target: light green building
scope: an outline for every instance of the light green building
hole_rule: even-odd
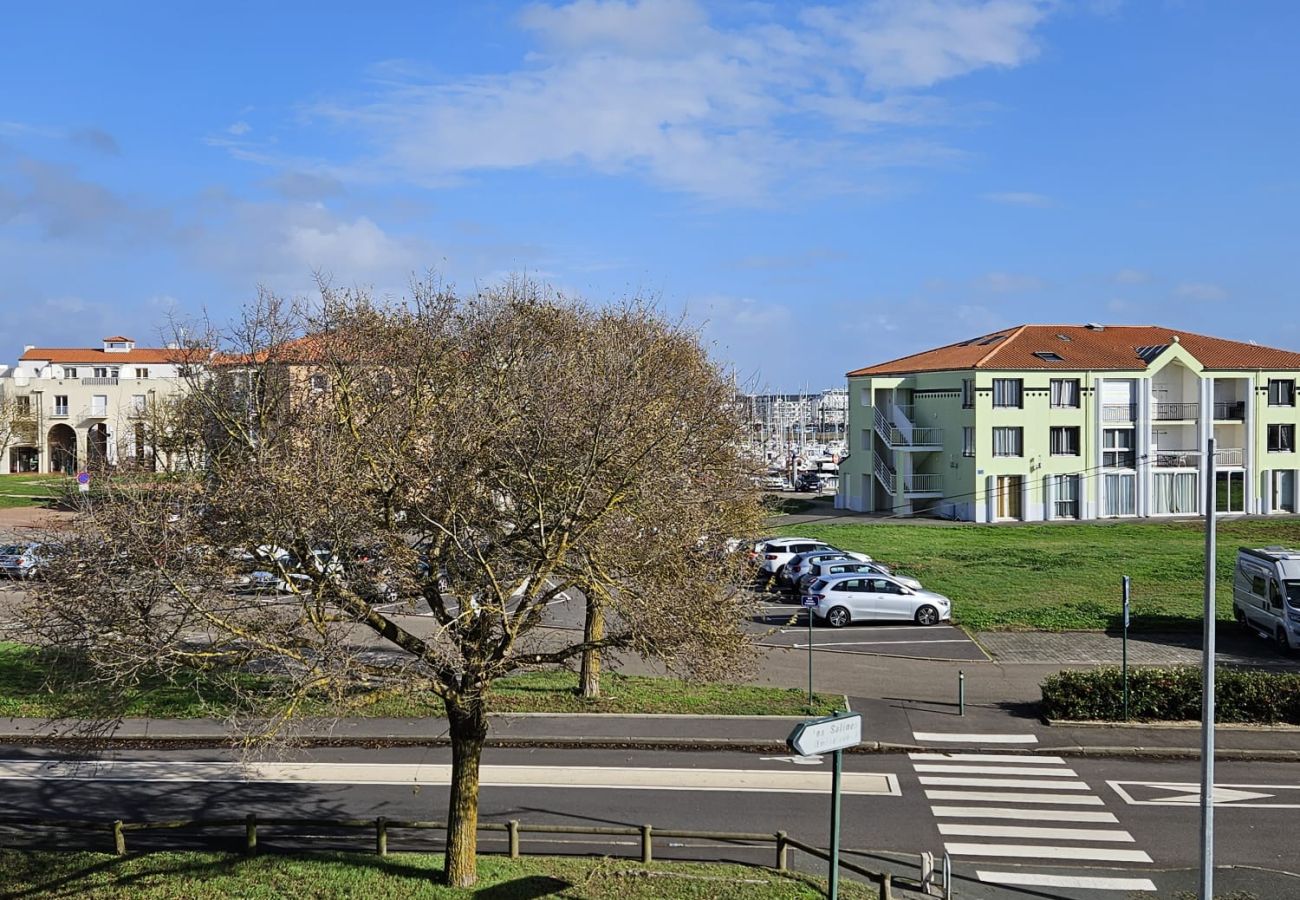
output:
[[[1209,440],[1215,440],[1214,483],[1217,510],[1224,513],[1296,513],[1300,458],[1295,449],[1300,412],[1295,402],[1300,353],[1151,326],[1078,326],[1024,325],[849,372],[849,457],[841,463],[837,507],[904,516],[921,512],[974,522],[1193,515],[1205,513]]]

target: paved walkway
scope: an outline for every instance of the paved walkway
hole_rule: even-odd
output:
[[[1069,665],[1119,664],[1123,658],[1123,641],[1121,635],[1096,632],[979,632],[974,638],[997,662]],[[1200,665],[1202,657],[1202,635],[1195,633],[1151,634],[1130,634],[1128,641],[1128,660],[1131,665]],[[1216,654],[1219,664],[1277,668],[1300,669],[1300,657],[1284,657],[1271,643],[1254,635],[1221,629],[1216,638]]]

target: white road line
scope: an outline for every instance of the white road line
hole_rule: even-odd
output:
[[[814,649],[829,647],[852,646],[911,644],[965,643],[971,643],[966,639],[934,639],[930,640],[898,640],[876,641],[828,642],[813,642]],[[806,649],[808,645],[804,643],[794,643],[792,647],[798,649]]]
[[[1011,826],[980,824],[939,823],[938,827],[941,834],[956,836],[1090,841],[1116,843],[1134,843],[1134,838],[1128,831],[1115,829],[1069,828]]]
[[[982,743],[995,743],[999,744],[1020,743],[1030,744],[1038,742],[1036,736],[1031,734],[963,734],[945,733],[913,732],[914,739],[918,741],[937,742]]]
[[[945,843],[945,849],[953,856],[978,856],[1047,859],[1091,860],[1113,862],[1151,863],[1152,859],[1145,851],[1104,848],[1040,845],[960,843]]]
[[[959,790],[927,790],[925,792],[927,799],[934,800],[976,802],[984,801],[1002,803],[1105,806],[1104,802],[1098,795],[1061,795],[1032,793],[969,791]]]
[[[965,787],[992,787],[1027,788],[1045,790],[1090,790],[1089,786],[1084,781],[1063,781],[1005,778],[957,777],[935,776],[918,776],[918,781],[923,785]]]
[[[976,870],[979,880],[986,883],[1022,886],[1055,887],[1120,891],[1157,891],[1156,885],[1149,879],[1139,878],[1059,875],[1054,875],[1025,872],[1003,872]]]
[[[1040,756],[1027,753],[1019,754],[954,753],[940,752],[927,753],[921,752],[909,753],[910,759],[917,761],[969,761],[992,762],[1013,762],[1021,764],[1064,764],[1064,758],[1057,756]]]
[[[1067,777],[1078,778],[1077,774],[1073,769],[1065,768],[1060,769],[1025,766],[990,766],[955,764],[914,764],[916,772],[945,773],[1028,775],[1046,777]]]
[[[0,780],[54,780],[144,782],[195,782],[450,785],[450,766],[446,764],[356,764],[251,762],[71,761],[0,760]],[[698,769],[634,767],[575,767],[483,765],[480,780],[485,787],[592,788],[635,790],[680,790],[826,794],[830,790],[832,773],[819,771]],[[843,773],[842,792],[863,795],[902,795],[895,774]]]
[[[932,812],[937,817],[973,818],[1086,823],[1118,823],[1117,817],[1109,812],[1100,812],[1069,810],[1028,809],[1001,807],[931,806]]]

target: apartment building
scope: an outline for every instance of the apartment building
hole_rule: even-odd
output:
[[[152,468],[156,462],[149,432],[151,416],[160,401],[185,387],[179,349],[138,347],[130,337],[112,336],[91,348],[52,348],[26,347],[16,368],[0,370],[0,389],[12,424],[4,460],[8,472],[72,473],[83,469],[132,461]]]
[[[973,522],[1203,515],[1207,501],[1208,441],[1214,438],[1214,504],[1220,513],[1295,513],[1300,502],[1296,440],[1300,419],[1296,398],[1300,353],[1152,326],[1024,325],[849,372],[849,458],[840,464],[838,507],[904,515],[923,512]]]

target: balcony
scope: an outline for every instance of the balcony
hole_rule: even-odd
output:
[[[1152,402],[1152,419],[1160,421],[1196,420],[1199,415],[1199,403],[1167,402]]]
[[[117,386],[119,383],[119,377],[88,377],[86,378],[81,378],[80,382],[82,386]]]
[[[1136,421],[1136,404],[1103,404],[1102,409],[1102,422],[1126,423]]]
[[[108,417],[107,407],[92,406],[83,409],[81,414],[83,419],[104,419]]]
[[[1186,450],[1156,449],[1155,454],[1155,467],[1160,468],[1182,468],[1195,469],[1199,468],[1204,452],[1199,450]],[[1223,448],[1215,451],[1215,465],[1233,467],[1243,465],[1243,450],[1239,448]]]
[[[934,495],[942,495],[942,475],[935,473],[912,473],[904,475],[904,492],[908,495],[917,495],[921,494]]]
[[[52,407],[50,418],[61,419],[69,418],[69,408],[65,405],[57,405]]]
[[[1215,421],[1244,421],[1246,404],[1244,400],[1222,402],[1218,401],[1213,404],[1214,416]]]

